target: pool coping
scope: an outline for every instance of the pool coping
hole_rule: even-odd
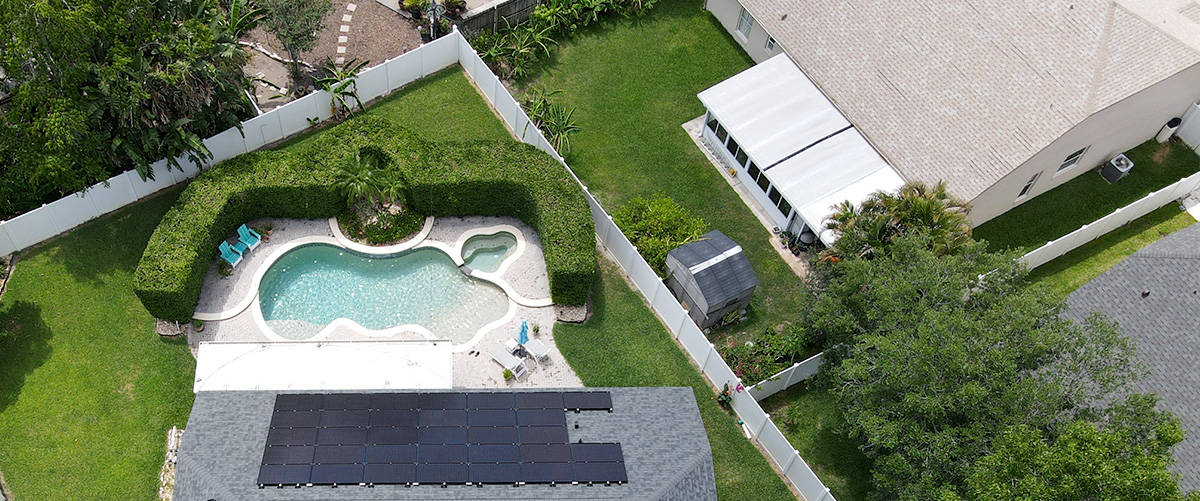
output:
[[[437,241],[426,240],[434,225],[434,216],[426,219],[420,232],[410,239],[388,246],[370,246],[353,242],[342,233],[335,218],[329,218],[329,224],[334,236],[312,235],[294,239],[273,250],[254,271],[246,296],[233,307],[219,312],[194,312],[193,318],[204,321],[228,320],[244,312],[252,305],[259,305],[259,287],[265,274],[282,255],[300,246],[315,244],[326,244],[369,255],[392,255],[415,249],[434,248],[446,254],[468,276],[497,285],[505,293],[509,306],[504,316],[483,326],[465,343],[452,345],[451,352],[467,351],[488,332],[510,321],[516,314],[516,305],[535,308],[553,305],[551,298],[531,299],[520,294],[501,276],[516,259],[524,253],[527,244],[524,233],[514,225],[502,224],[468,229],[461,234],[453,246]],[[496,272],[483,272],[464,267],[461,252],[466,240],[474,236],[495,234],[503,231],[511,233],[517,240],[517,250],[502,261]],[[288,339],[278,334],[265,323],[260,307],[251,312],[254,323],[267,337],[279,342],[320,341],[338,328],[346,328],[370,337],[390,336],[405,332],[415,332],[430,340],[440,339],[427,328],[417,324],[406,324],[380,330],[370,329],[348,318],[340,317],[327,324],[314,336],[301,340]]]

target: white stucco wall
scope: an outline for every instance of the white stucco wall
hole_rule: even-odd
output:
[[[1153,138],[1164,124],[1173,117],[1180,117],[1192,103],[1200,99],[1200,65],[1195,65],[1096,113],[1071,129],[973,200],[970,218],[974,226],[983,223],[1079,175],[1087,174],[1096,175],[1093,170],[1114,156]],[[1085,146],[1089,149],[1075,166],[1058,173],[1055,171],[1066,157]],[[1017,194],[1036,172],[1042,173],[1029,196],[1016,200]],[[1136,176],[1138,169],[1136,165],[1129,176]]]
[[[751,25],[748,36],[744,36],[736,30],[742,7],[738,0],[706,0],[705,6],[731,35],[731,36],[756,63],[761,62],[781,52],[783,48],[777,44],[773,50],[767,50],[766,46],[769,35],[756,20]]]

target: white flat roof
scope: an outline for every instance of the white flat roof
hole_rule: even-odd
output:
[[[823,94],[785,54],[781,53],[699,93],[698,98],[715,115],[743,149],[754,159],[760,168],[772,165],[798,150],[797,144],[808,145],[851,125],[848,121]]]
[[[786,54],[781,53],[701,92],[698,97],[762,170],[775,188],[790,202],[797,213],[820,237],[824,243],[831,244],[835,238],[831,232],[821,230],[834,205],[848,199],[857,204],[874,191],[894,191],[904,184],[903,179],[792,61]]]
[[[194,391],[261,390],[362,390],[385,389],[448,389],[452,387],[452,372],[451,343],[447,341],[418,342],[362,341],[354,342],[201,343],[197,355]]]

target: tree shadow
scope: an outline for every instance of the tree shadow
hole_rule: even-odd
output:
[[[26,259],[38,256],[42,253],[50,253],[55,261],[61,263],[64,269],[75,279],[81,282],[96,284],[104,283],[107,277],[118,271],[132,272],[140,259],[146,244],[162,217],[173,204],[184,188],[185,184],[164,191],[86,223],[51,241],[32,250]]]
[[[43,321],[41,307],[29,301],[17,301],[0,306],[0,413],[16,401],[22,390],[26,376],[47,361],[52,350],[48,341],[52,335],[50,327]]]

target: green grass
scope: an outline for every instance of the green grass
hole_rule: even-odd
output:
[[[611,211],[634,197],[662,191],[739,243],[750,259],[760,283],[751,306],[750,321],[720,333],[742,338],[791,320],[800,305],[803,284],[772,248],[771,236],[683,130],[681,124],[705,113],[695,94],[754,64],[697,0],[665,0],[644,17],[609,19],[559,43],[553,57],[538,69],[532,84],[564,92],[555,98],[575,109],[574,116],[582,131],[572,136],[568,162],[602,204]]]
[[[822,389],[810,388],[806,381],[768,398],[761,402],[765,410],[769,413],[788,439],[838,501],[854,501],[867,499],[871,492],[871,460],[860,451],[857,442],[839,433],[844,421],[839,407],[833,395]]]
[[[184,425],[191,406],[194,362],[184,341],[164,341],[155,334],[153,320],[131,291],[131,274],[154,227],[180,191],[174,190],[85,225],[22,256],[0,304],[0,445],[0,468],[17,499],[154,499],[157,474],[163,460],[167,429]]]
[[[792,494],[761,453],[746,439],[732,414],[721,409],[713,398],[715,393],[639,296],[630,289],[613,264],[601,258],[600,273],[593,291],[593,316],[583,325],[559,324],[553,329],[556,345],[586,386],[689,386],[693,388],[712,450],[718,495],[721,499],[790,499]]]
[[[975,228],[973,237],[991,242],[992,248],[1030,250],[1077,229],[1180,179],[1195,173],[1200,165],[1200,159],[1194,151],[1177,141],[1163,145],[1149,141],[1125,153],[1135,164],[1131,174],[1114,184],[1110,184],[1094,171],[1087,172]]]
[[[1031,271],[1031,279],[1044,284],[1064,297],[1136,251],[1173,232],[1197,222],[1189,213],[1180,210],[1177,204],[1171,203],[1043,265]]]

